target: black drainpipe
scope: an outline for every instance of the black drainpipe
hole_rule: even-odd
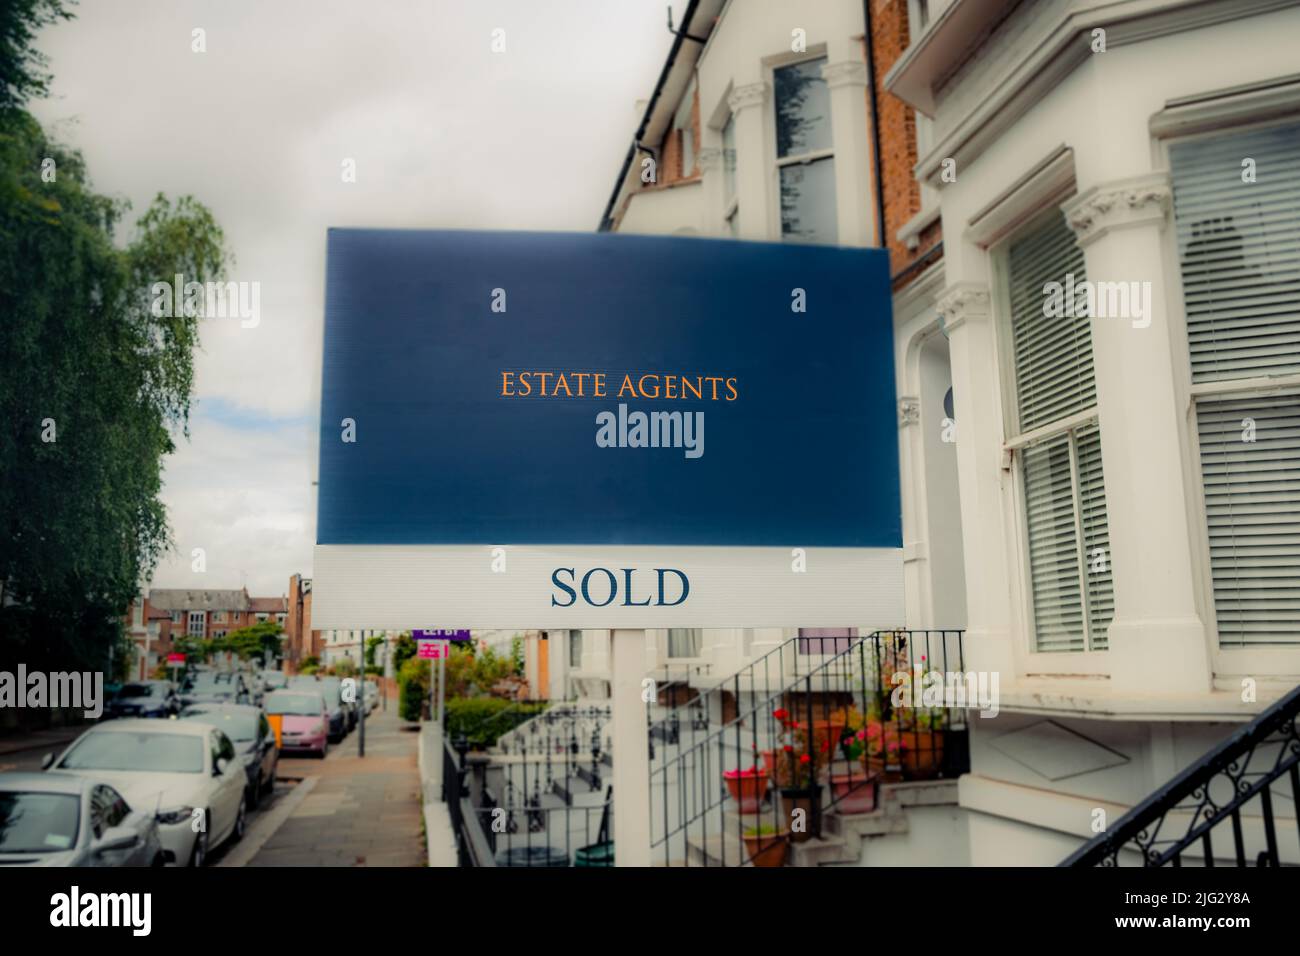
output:
[[[873,157],[877,227],[881,248],[887,248],[887,242],[881,158],[881,139],[879,125],[879,116],[872,36],[871,0],[864,0],[865,42],[866,60],[869,84],[869,104],[873,143]]]

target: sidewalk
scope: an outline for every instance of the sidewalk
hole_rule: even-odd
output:
[[[317,778],[312,788],[247,865],[252,866],[424,866],[426,861],[421,835],[421,784],[417,763],[418,734],[397,718],[392,700],[387,715],[377,709],[366,721],[366,757],[358,757],[359,728],[331,750],[326,760],[282,760],[280,775],[300,774]]]

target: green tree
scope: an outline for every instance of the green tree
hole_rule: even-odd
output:
[[[367,669],[377,666],[376,655],[378,648],[384,644],[385,638],[382,636],[373,636],[366,639],[365,646],[365,664]]]
[[[208,210],[190,196],[173,201],[159,195],[139,219],[129,242],[119,246],[116,233],[130,205],[93,192],[82,155],[53,141],[18,104],[48,88],[43,61],[30,42],[39,26],[70,15],[58,0],[11,0],[0,15],[0,280],[0,533],[0,665],[20,661],[43,667],[102,667],[120,634],[126,606],[170,545],[165,508],[160,499],[162,457],[174,450],[172,432],[187,434],[198,317],[153,315],[153,284],[182,273],[187,281],[212,282],[224,276],[229,260],[222,231]]]
[[[521,677],[525,675],[526,669],[526,658],[523,638],[519,635],[515,635],[512,639],[511,646],[511,662],[513,675]]]
[[[398,673],[407,660],[415,657],[418,652],[417,643],[409,632],[403,632],[394,642],[393,646],[394,662],[394,673]]]
[[[228,633],[225,638],[225,649],[232,651],[242,660],[248,660],[255,657],[266,661],[268,652],[273,655],[279,652],[283,627],[275,621],[265,621]]]
[[[46,69],[47,60],[33,45],[36,33],[44,27],[62,20],[70,20],[73,16],[64,0],[4,0],[4,10],[0,14],[0,112],[21,107],[31,97],[42,97],[48,93],[50,77]]]

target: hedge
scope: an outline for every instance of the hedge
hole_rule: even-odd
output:
[[[454,740],[457,735],[463,734],[474,748],[483,748],[495,745],[500,736],[546,709],[547,702],[515,702],[499,698],[487,697],[454,698],[446,699],[446,731],[449,739]]]

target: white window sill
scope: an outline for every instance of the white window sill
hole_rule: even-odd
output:
[[[1088,679],[1039,677],[1003,683],[999,689],[999,710],[1022,713],[1104,720],[1127,721],[1131,720],[1214,721],[1244,722],[1253,718],[1283,695],[1283,691],[1261,686],[1255,703],[1243,703],[1239,691],[1217,690],[1185,695],[1115,693],[1106,678]]]

